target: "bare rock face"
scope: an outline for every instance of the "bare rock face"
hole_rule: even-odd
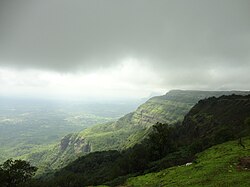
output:
[[[67,150],[66,149],[70,143],[71,134],[70,134],[66,136],[61,139],[60,148],[61,151]]]
[[[69,134],[61,139],[60,147],[60,151],[63,152],[66,150],[73,150],[74,153],[78,154],[83,153],[87,153],[91,152],[91,145],[88,140],[87,140],[83,137],[79,137],[75,135],[77,134]]]
[[[74,149],[75,153],[89,153],[91,150],[91,146],[89,142],[90,141],[88,141],[84,138],[82,137],[78,137],[74,142]]]
[[[82,148],[83,153],[84,152],[87,153],[91,152],[91,146],[89,142]]]

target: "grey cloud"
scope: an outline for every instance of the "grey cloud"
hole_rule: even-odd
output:
[[[166,0],[151,1],[147,0],[109,0],[103,1],[93,0],[89,1],[79,0],[42,0],[38,1],[28,0],[1,0],[0,5],[0,65],[5,66],[24,67],[52,69],[58,71],[70,71],[80,68],[87,70],[98,67],[104,67],[112,65],[123,58],[131,56],[140,59],[147,59],[157,71],[173,76],[177,73],[189,78],[189,74],[196,75],[186,80],[195,81],[199,75],[202,83],[210,80],[207,69],[222,66],[232,69],[236,67],[250,68],[250,0],[188,0],[174,0],[170,1]],[[180,81],[186,81],[179,76]]]

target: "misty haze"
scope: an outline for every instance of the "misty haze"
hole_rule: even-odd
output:
[[[160,0],[156,1],[144,0],[36,0],[0,0],[0,187],[69,187],[102,186],[147,187],[164,186],[174,187],[183,186],[250,186],[250,26],[250,0]]]

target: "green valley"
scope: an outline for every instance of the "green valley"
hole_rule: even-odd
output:
[[[49,154],[54,152],[55,146],[60,140],[64,136],[70,133],[75,133],[99,123],[104,123],[114,121],[121,116],[137,107],[137,106],[140,101],[128,101],[126,104],[124,101],[102,102],[90,102],[82,101],[82,103],[73,101],[69,102],[32,99],[28,99],[0,97],[0,153],[0,163],[1,163],[9,158],[16,158],[28,160],[37,166],[43,154]]]

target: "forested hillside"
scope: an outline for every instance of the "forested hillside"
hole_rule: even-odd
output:
[[[182,165],[188,162],[199,162],[195,155],[200,152],[205,150],[210,147],[227,141],[237,139],[239,148],[236,149],[243,149],[244,155],[250,154],[248,147],[248,143],[244,142],[249,140],[242,138],[250,135],[250,96],[245,96],[234,95],[230,96],[222,96],[218,98],[213,97],[201,101],[195,105],[185,117],[183,123],[177,123],[173,125],[158,123],[152,127],[152,131],[148,135],[142,142],[130,148],[123,151],[113,151],[95,152],[79,158],[55,174],[55,179],[49,181],[47,185],[52,184],[61,186],[70,179],[72,186],[79,186],[105,184],[113,186],[124,183],[129,177],[162,170],[177,165]],[[134,184],[133,180],[129,180],[127,184]],[[215,154],[221,153],[214,148]],[[235,155],[234,150],[231,155]],[[236,162],[236,157],[232,160]],[[248,174],[242,173],[244,176]]]
[[[32,163],[43,168],[40,172],[50,171],[64,166],[80,156],[91,152],[109,150],[122,150],[131,147],[145,138],[148,134],[152,126],[158,122],[172,124],[182,121],[188,112],[199,100],[213,96],[217,97],[223,95],[229,95],[235,93],[245,95],[250,92],[228,91],[223,92],[221,91],[192,91],[172,90],[162,96],[157,96],[152,98],[137,108],[135,112],[130,113],[119,119],[116,122],[96,125],[85,130],[79,133],[70,134],[61,139],[60,143],[52,148],[43,151],[28,155],[27,159]]]

